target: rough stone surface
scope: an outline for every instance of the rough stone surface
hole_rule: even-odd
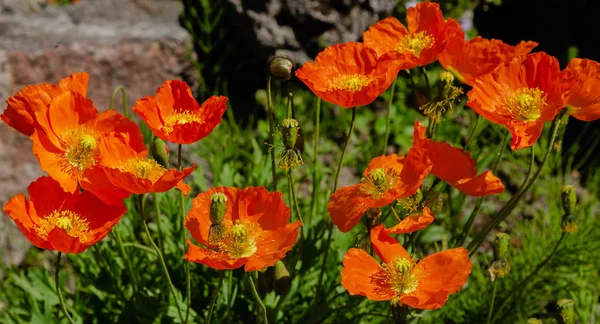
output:
[[[0,112],[6,107],[5,100],[26,85],[44,83],[54,83],[74,72],[83,71],[90,73],[88,96],[100,111],[108,108],[112,90],[120,84],[128,89],[128,106],[132,107],[135,100],[152,94],[165,80],[182,78],[192,84],[197,80],[190,57],[191,49],[189,34],[177,23],[182,9],[180,2],[171,0],[88,0],[67,6],[52,6],[45,0],[0,0],[0,103]],[[28,184],[43,174],[31,150],[31,140],[0,122],[0,205],[4,205],[15,194],[25,192]],[[21,262],[29,245],[9,217],[1,216],[0,221],[0,257],[5,264],[15,264]],[[120,111],[122,106],[119,95],[116,106]]]

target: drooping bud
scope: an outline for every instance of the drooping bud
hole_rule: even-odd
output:
[[[577,199],[576,192],[574,187],[570,185],[564,185],[561,190],[561,194],[563,205],[564,210],[566,214],[574,214],[577,204]]]
[[[291,287],[291,283],[292,279],[290,273],[285,265],[282,261],[277,261],[274,267],[274,280],[275,288],[278,293],[282,295],[286,295],[290,291]]]
[[[574,304],[573,300],[569,299],[562,299],[557,301],[557,305],[562,321],[563,324],[573,324],[574,322]]]
[[[536,318],[529,318],[526,323],[527,324],[542,324],[544,323],[540,320]]]
[[[498,233],[495,238],[493,244],[493,248],[494,260],[500,260],[505,259],[508,253],[509,248],[511,244],[511,240],[509,235],[505,233]]]
[[[273,77],[282,80],[288,80],[291,78],[293,70],[293,63],[290,58],[286,56],[281,54],[277,54],[277,55],[270,57],[268,61],[269,70],[269,74]]]
[[[168,148],[165,142],[157,136],[150,146],[150,153],[152,158],[156,161],[163,167],[168,168],[169,164],[168,156],[169,152]]]
[[[211,196],[210,213],[210,219],[212,224],[217,225],[221,224],[223,220],[226,211],[227,201],[228,200],[226,195],[222,193],[216,193]]]
[[[563,232],[569,233],[573,233],[578,231],[578,226],[577,219],[574,215],[570,214],[565,214],[562,219],[561,226]]]
[[[287,150],[288,149],[294,149],[298,135],[298,131],[299,127],[298,121],[292,118],[287,118],[282,121],[282,132],[281,130],[282,139]]]

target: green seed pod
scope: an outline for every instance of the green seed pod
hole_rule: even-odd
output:
[[[291,287],[291,281],[292,279],[290,273],[285,265],[282,261],[278,261],[274,267],[274,280],[275,288],[278,293],[282,295],[286,295],[290,291]]]
[[[282,121],[282,129],[281,133],[284,144],[287,150],[292,149],[295,147],[299,129],[297,120],[291,118],[287,118]]]
[[[576,192],[573,186],[569,185],[564,185],[561,190],[561,195],[563,203],[563,207],[566,214],[574,214],[577,204],[577,199]]]
[[[557,300],[557,304],[562,321],[561,323],[566,324],[572,324],[575,322],[574,319],[574,304],[573,300],[569,299],[562,299],[558,301]]]
[[[162,167],[168,168],[169,164],[168,156],[169,152],[168,148],[165,142],[161,139],[157,137],[150,146],[150,153],[152,158],[159,163]]]
[[[529,318],[526,323],[527,324],[542,324],[544,323],[540,320],[536,318]]]
[[[565,214],[562,219],[561,225],[562,231],[568,233],[573,233],[578,231],[578,227],[577,220],[575,216],[571,214]]]
[[[495,238],[493,244],[493,248],[494,260],[500,260],[505,259],[508,253],[508,250],[511,244],[511,240],[509,235],[505,233],[498,233]]]
[[[268,59],[269,73],[271,76],[280,80],[288,80],[291,78],[293,69],[293,62],[286,55],[278,54]]]
[[[227,196],[222,193],[216,193],[211,196],[210,215],[211,224],[218,225],[222,223],[226,210],[227,202]]]

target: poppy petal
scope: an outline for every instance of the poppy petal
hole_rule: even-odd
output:
[[[387,230],[388,233],[397,234],[405,234],[414,232],[423,229],[429,225],[434,221],[434,217],[429,208],[428,207],[424,207],[422,212],[417,215],[410,215],[401,220],[400,222]]]
[[[380,225],[371,229],[370,236],[373,247],[375,252],[379,256],[383,263],[391,263],[394,259],[399,257],[404,258],[411,259],[409,255],[399,242],[390,236],[385,229],[384,225]]]
[[[386,294],[381,292],[392,290],[388,287],[377,285],[378,281],[372,280],[373,275],[383,270],[376,260],[363,250],[355,248],[350,248],[344,257],[343,264],[344,266],[341,273],[342,278],[341,281],[342,286],[352,295],[361,295],[375,301],[380,301],[391,300],[394,293],[392,292]]]

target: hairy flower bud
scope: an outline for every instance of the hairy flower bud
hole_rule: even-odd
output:
[[[557,301],[557,305],[562,321],[561,323],[566,324],[573,324],[574,322],[574,304],[573,300],[569,299],[562,299]]]
[[[293,70],[293,62],[286,56],[281,54],[277,54],[277,55],[270,57],[268,61],[269,70],[269,74],[273,77],[282,80],[288,80],[291,78]]]
[[[566,214],[574,214],[577,204],[577,199],[576,192],[573,186],[569,185],[564,185],[561,190],[561,194],[563,205],[564,210]]]
[[[282,261],[277,261],[274,267],[274,281],[275,287],[278,293],[282,295],[289,293],[291,286],[291,281],[292,279],[290,273],[285,265]]]
[[[295,147],[299,129],[298,125],[298,121],[292,118],[287,118],[282,121],[282,126],[281,135],[286,149],[292,149]]]
[[[210,219],[212,224],[217,225],[221,224],[223,220],[226,211],[227,201],[228,200],[226,195],[222,193],[216,193],[211,196],[210,213]]]
[[[511,240],[509,235],[505,233],[498,233],[494,239],[493,246],[494,261],[495,260],[500,260],[505,259],[508,253],[508,250],[511,244]]]
[[[163,167],[168,168],[169,166],[169,162],[168,158],[169,152],[168,148],[165,142],[161,138],[156,137],[150,146],[150,151],[151,157]]]
[[[570,214],[565,214],[562,219],[561,226],[563,232],[568,233],[573,233],[578,231],[578,228],[577,219],[574,215]]]

